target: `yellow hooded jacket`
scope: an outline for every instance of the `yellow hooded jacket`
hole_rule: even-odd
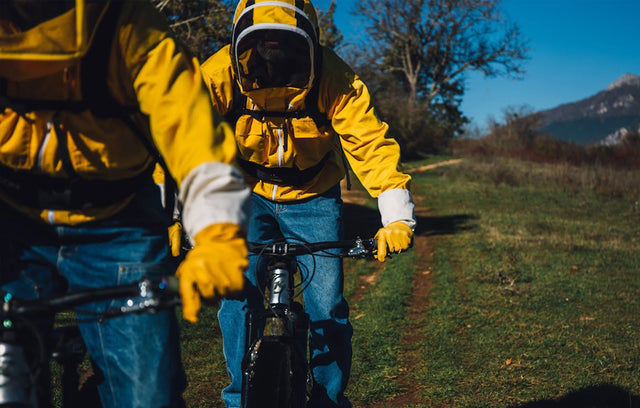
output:
[[[98,115],[90,110],[59,109],[18,112],[10,107],[0,107],[0,166],[20,172],[64,179],[69,176],[63,158],[67,156],[75,173],[85,180],[126,180],[149,170],[154,163],[149,151],[142,142],[143,137],[149,138],[163,157],[180,190],[180,198],[185,205],[183,220],[188,233],[192,236],[212,223],[231,223],[243,225],[246,221],[244,203],[249,193],[241,174],[232,164],[236,151],[232,131],[213,108],[196,59],[188,54],[170,32],[165,18],[149,2],[123,1],[112,32],[111,48],[98,51],[108,53],[107,78],[94,78],[95,82],[106,80],[112,97],[124,106],[135,106],[140,112],[123,121],[121,116]],[[59,101],[82,100],[82,51],[59,53],[37,47],[48,32],[60,35],[84,13],[89,21],[83,25],[89,29],[79,44],[88,49],[95,33],[91,31],[100,24],[112,2],[92,2],[80,11],[81,0],[77,0],[77,7],[67,13],[24,32],[16,31],[0,20],[0,76],[4,81],[6,94],[14,98]],[[111,216],[124,207],[132,196],[97,208],[30,208],[0,186],[0,198],[33,217],[54,224],[78,224]]]
[[[247,96],[247,108],[259,111],[289,111],[304,110],[305,99],[315,78],[318,89],[318,108],[330,120],[330,125],[318,126],[311,117],[289,118],[273,116],[260,119],[249,115],[240,116],[236,124],[235,132],[240,158],[268,168],[289,168],[308,169],[322,161],[326,154],[330,153],[321,170],[312,180],[301,186],[271,183],[244,174],[254,192],[268,199],[281,202],[305,199],[323,193],[338,183],[346,175],[342,158],[343,150],[351,168],[373,198],[377,196],[384,225],[401,219],[414,227],[413,204],[409,191],[410,177],[400,171],[400,149],[396,141],[385,137],[389,126],[378,119],[374,111],[369,93],[365,85],[346,63],[331,50],[319,45],[317,19],[314,8],[308,0],[252,1],[241,0],[235,13],[232,43],[211,56],[201,67],[215,105],[224,116],[233,108],[234,82],[238,81],[241,92]],[[290,31],[311,39],[313,45],[310,77],[308,86],[299,88],[290,86],[265,88],[254,87],[242,76],[247,64],[247,53],[243,54],[242,41],[262,29]],[[317,58],[321,52],[321,65]],[[295,6],[304,3],[303,9]]]

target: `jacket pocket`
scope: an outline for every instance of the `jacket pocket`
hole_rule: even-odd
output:
[[[301,119],[294,119],[290,121],[290,135],[291,133],[295,152],[295,160],[298,167],[304,169],[312,166],[316,164],[324,158],[326,154],[334,148],[336,138],[336,134],[331,130],[324,127],[319,129],[314,120],[310,118],[303,118]]]

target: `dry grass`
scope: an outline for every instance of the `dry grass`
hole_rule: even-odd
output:
[[[600,165],[575,165],[567,163],[540,163],[535,166],[517,159],[480,157],[475,160],[468,160],[460,164],[452,171],[447,171],[448,178],[465,173],[465,178],[473,178],[478,181],[491,182],[495,185],[522,186],[548,186],[566,192],[574,192],[588,190],[607,197],[625,198],[640,201],[640,173],[636,170]]]

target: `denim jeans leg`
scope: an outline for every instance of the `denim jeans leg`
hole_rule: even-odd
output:
[[[107,308],[116,307],[125,304],[124,300],[99,302],[79,307],[77,311],[80,329],[90,354],[104,377],[99,389],[104,407],[129,407],[133,408],[184,407],[182,396],[186,381],[180,360],[179,335],[175,309],[164,310],[157,313],[132,314],[104,320],[95,318]],[[110,219],[83,226],[57,228],[60,242],[59,269],[68,281],[70,290],[130,283],[145,277],[152,279],[174,274],[176,266],[170,255],[167,230],[169,218],[160,205],[159,192],[154,184],[139,192],[130,205]]]
[[[181,397],[185,382],[180,362],[178,326],[174,309],[152,313],[134,314],[102,320],[95,318],[108,308],[122,306],[126,300],[116,300],[80,306],[77,311],[80,329],[91,356],[99,368],[104,379],[98,387],[104,407],[137,407],[142,408],[184,406]],[[61,234],[63,244],[61,251],[59,266],[61,272],[68,279],[70,290],[132,283],[144,277],[154,279],[174,273],[174,263],[167,261],[166,229],[152,229],[145,227],[119,228],[94,226],[86,231],[82,228],[64,229]]]

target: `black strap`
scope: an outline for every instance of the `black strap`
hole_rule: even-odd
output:
[[[61,157],[62,166],[67,174],[69,179],[80,179],[79,175],[75,171],[70,156],[67,141],[67,134],[61,129],[58,112],[56,112],[52,119],[52,123],[54,127],[56,134],[58,142],[58,151]]]
[[[318,127],[326,126],[330,126],[331,122],[324,113],[320,112],[317,102],[318,98],[318,90],[316,86],[313,86],[305,98],[305,109],[293,111],[274,111],[254,110],[246,107],[247,101],[247,96],[241,92],[238,84],[234,80],[234,94],[231,108],[225,115],[225,119],[234,129],[240,116],[248,115],[258,120],[263,120],[271,117],[275,118],[294,119],[299,119],[309,117],[314,120]]]
[[[288,185],[296,187],[301,187],[309,182],[320,173],[332,151],[330,151],[316,164],[308,169],[301,170],[296,167],[266,167],[240,158],[236,158],[238,165],[248,174],[253,177],[272,184],[281,185]]]
[[[111,0],[107,9],[94,36],[93,42],[87,53],[82,60],[80,77],[85,109],[90,109],[95,116],[121,119],[135,130],[135,126],[130,119],[130,115],[140,113],[137,102],[125,105],[115,99],[109,87],[108,78],[111,52],[115,38],[115,28],[119,19],[124,1],[120,0]]]
[[[0,164],[0,189],[5,195],[22,205],[33,208],[68,210],[102,207],[120,202],[129,196],[135,193],[146,183],[150,183],[153,166],[149,167],[139,174],[130,178],[119,180],[89,180],[76,177],[71,179],[54,177],[22,170],[17,170],[4,165]]]

